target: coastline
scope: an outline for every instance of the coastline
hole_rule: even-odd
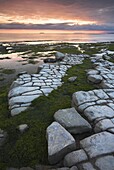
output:
[[[34,100],[31,105],[29,109],[11,118],[11,113],[9,112],[8,105],[9,100],[7,96],[9,91],[9,86],[1,88],[0,102],[1,100],[1,115],[0,113],[1,118],[0,125],[1,129],[2,129],[8,133],[9,137],[4,144],[2,150],[4,156],[0,158],[1,159],[0,164],[1,167],[19,167],[28,166],[33,167],[39,164],[45,164],[49,165],[47,153],[47,144],[45,136],[46,129],[53,121],[53,116],[56,111],[60,109],[67,108],[71,107],[71,100],[73,92],[94,90],[95,86],[87,81],[87,76],[85,71],[94,67],[90,61],[93,56],[93,60],[96,58],[104,60],[104,54],[107,54],[110,58],[109,60],[113,61],[114,47],[114,43],[94,43],[80,44],[76,43],[75,45],[63,43],[62,44],[52,45],[47,44],[42,46],[38,45],[29,45],[29,47],[33,51],[29,53],[23,53],[22,57],[27,57],[26,60],[31,60],[31,56],[33,61],[38,54],[40,48],[40,52],[44,53],[49,50],[51,52],[51,56],[46,54],[46,56],[42,59],[47,58],[54,57],[55,53],[52,51],[58,51],[66,55],[66,54],[72,57],[75,56],[82,56],[86,55],[90,57],[86,60],[85,59],[83,64],[76,65],[69,69],[66,75],[62,78],[63,84],[59,87],[51,92],[48,96],[41,96]],[[23,133],[20,133],[17,129],[20,124],[27,124],[29,127],[29,129]],[[79,77],[76,81],[72,83],[68,81],[68,77],[69,78],[73,76]],[[29,77],[25,77],[25,81],[29,81]],[[2,61],[7,61],[12,59],[6,59]],[[34,75],[32,80],[36,81]],[[26,51],[26,46],[22,49]],[[79,135],[77,136],[79,139],[79,136],[83,138],[84,137]],[[18,160],[16,156],[16,155],[19,155]],[[14,48],[15,52],[16,52],[17,48]],[[9,157],[12,157],[10,162]],[[48,64],[53,65],[52,62]],[[21,76],[20,79],[24,79]],[[17,49],[20,51],[20,48]],[[37,51],[36,49],[37,46]],[[49,72],[48,68],[47,69]]]

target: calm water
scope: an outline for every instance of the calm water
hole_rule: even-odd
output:
[[[71,42],[75,42],[79,43],[84,42],[101,42],[114,41],[114,33],[109,32],[97,31],[75,31],[74,33],[74,31],[59,33],[54,33],[48,32],[50,33],[43,31],[45,32],[41,32],[34,30],[36,31],[32,30],[32,31],[27,30],[21,31],[23,30],[14,31],[16,30],[0,30],[0,42],[4,42],[21,41],[38,41],[50,40],[54,41]]]

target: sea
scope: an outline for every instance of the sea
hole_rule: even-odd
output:
[[[58,31],[49,30],[51,31],[45,30],[13,30],[15,29],[9,30],[2,30],[1,28],[0,33],[0,42],[11,42],[34,41],[39,41],[37,42],[43,41],[43,42],[47,41],[64,42],[82,43],[86,43],[91,42],[89,43],[102,42],[110,42],[114,41],[114,31],[88,31],[83,30],[75,31],[63,31],[63,30],[56,32]]]

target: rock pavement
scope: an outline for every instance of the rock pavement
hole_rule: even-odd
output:
[[[47,129],[46,133],[48,145],[48,156],[50,164],[56,164],[62,162],[60,168],[54,168],[57,170],[107,170],[114,170],[114,64],[108,61],[103,59],[103,55],[96,55],[95,57],[91,57],[91,61],[93,62],[94,69],[87,71],[87,78],[90,83],[94,83],[96,85],[97,89],[89,91],[83,91],[75,92],[72,96],[72,107],[70,108],[58,110],[54,115],[55,122],[52,123]],[[68,68],[75,64],[81,64],[84,58],[89,56],[75,55],[66,55],[58,64],[46,64],[42,65],[41,70],[38,74],[28,75],[30,74],[24,73],[20,74],[18,79],[14,82],[9,93],[9,105],[11,112],[12,116],[16,115],[30,106],[31,102],[36,98],[42,95],[47,95],[54,89],[63,84],[62,83],[61,78],[64,76]]]
[[[54,119],[68,131],[75,136],[76,143],[79,145],[76,145],[76,149],[71,152],[66,154],[63,160],[63,164],[66,169],[68,168],[70,169],[75,166],[79,170],[109,170],[107,169],[113,170],[114,168],[114,111],[114,71],[113,73],[114,64],[108,61],[102,60],[102,62],[94,61],[94,65],[95,69],[87,71],[87,75],[88,81],[95,84],[99,89],[88,91],[81,91],[75,92],[72,96],[72,108],[58,110],[54,115]],[[87,130],[88,134],[81,139],[77,140],[77,135],[83,135],[87,131],[82,130],[88,128]]]
[[[12,83],[11,88],[8,95],[9,101],[9,108],[11,111],[11,115],[13,116],[17,115],[28,108],[33,100],[43,95],[47,95],[46,96],[53,91],[53,90],[62,85],[62,78],[66,73],[66,72],[72,65],[77,64],[81,64],[85,57],[88,57],[85,55],[70,55],[72,56],[57,53],[57,57],[59,55],[63,57],[64,55],[64,59],[62,61],[58,62],[55,64],[44,64],[40,66],[40,70],[38,74],[27,74],[27,72],[23,72],[19,74],[18,78]]]

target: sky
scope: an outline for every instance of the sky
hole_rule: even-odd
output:
[[[0,29],[39,29],[44,30],[42,29],[53,30],[110,30],[114,31],[114,0],[0,0]]]

